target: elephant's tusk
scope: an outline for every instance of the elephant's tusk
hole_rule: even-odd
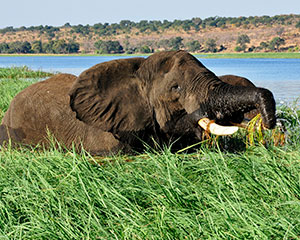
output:
[[[236,132],[237,132],[239,128],[236,126],[223,126],[219,125],[207,118],[203,118],[199,120],[198,123],[203,129],[215,135],[231,135]]]

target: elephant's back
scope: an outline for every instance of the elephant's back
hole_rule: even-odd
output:
[[[31,117],[35,112],[39,111],[45,107],[45,106],[49,106],[55,102],[58,104],[66,104],[68,101],[68,92],[72,85],[76,79],[76,76],[69,74],[57,74],[43,81],[38,82],[31,85],[20,92],[15,96],[11,102],[9,107],[3,118],[2,123],[8,126],[14,125],[20,119],[21,122],[20,116],[26,115]]]
[[[69,98],[68,93],[71,87],[75,81],[77,77],[75,75],[67,74],[57,74],[48,79],[45,80],[34,84],[25,89],[21,92],[20,91],[20,95],[24,95],[29,98],[35,98],[44,99],[56,97],[54,98],[58,101],[63,101]],[[18,96],[17,94],[16,99]]]
[[[219,79],[224,82],[231,85],[238,86],[251,87],[255,87],[255,86],[251,81],[244,77],[233,75],[222,75],[224,76],[219,76]]]
[[[30,139],[28,143],[37,143],[44,139],[45,135],[45,129],[49,128],[54,132],[57,127],[57,122],[59,118],[71,118],[72,111],[69,107],[69,97],[68,92],[76,78],[76,76],[69,74],[58,74],[48,79],[31,85],[23,90],[15,96],[3,118],[2,123],[1,124],[14,130],[19,129],[24,133],[24,141],[27,143],[26,139]]]

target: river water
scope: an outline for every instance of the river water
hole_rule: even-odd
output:
[[[232,74],[243,76],[248,78],[257,86],[267,88],[273,92],[277,103],[291,102],[300,97],[300,59],[212,59],[198,58],[203,64],[217,75]],[[0,67],[23,66],[27,66],[32,69],[55,72],[70,73],[77,75],[88,68],[98,63],[120,58],[130,58],[127,56],[122,57],[118,56],[11,56],[13,57],[0,56]]]

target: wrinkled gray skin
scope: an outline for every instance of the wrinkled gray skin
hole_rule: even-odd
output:
[[[256,88],[256,86],[248,79],[247,78],[235,75],[222,75],[224,76],[219,76],[219,79],[228,84],[236,86],[252,87]],[[260,112],[256,109],[254,109],[250,111],[245,113],[244,116],[245,120],[250,120],[258,114]]]
[[[210,71],[203,66],[196,58],[184,51],[168,51],[154,54],[147,58],[133,58],[116,60],[98,64],[82,73],[77,79],[74,75],[64,74],[57,75],[47,80],[32,85],[21,92],[14,98],[3,119],[0,129],[0,144],[10,140],[14,143],[35,145],[40,143],[48,146],[47,132],[51,132],[58,141],[68,148],[74,147],[79,150],[81,145],[92,154],[99,155],[109,155],[120,151],[127,152],[143,149],[143,143],[153,144],[153,139],[160,144],[169,143],[179,138],[178,142],[183,146],[201,140],[203,131],[197,123],[200,118],[207,117],[223,125],[228,125],[232,122],[240,122],[246,112],[256,109],[262,114],[264,127],[271,128],[275,127],[275,103],[272,93],[266,89],[260,88],[230,85],[222,81]]]

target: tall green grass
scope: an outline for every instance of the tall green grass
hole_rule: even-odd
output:
[[[283,146],[277,147],[271,144],[267,146],[257,145],[235,151],[220,150],[219,143],[227,143],[235,138],[239,141],[245,140],[245,133],[241,132],[236,136],[217,142],[212,146],[202,144],[193,154],[173,153],[167,147],[161,150],[149,150],[136,156],[93,157],[83,151],[79,153],[66,150],[59,146],[45,150],[30,148],[13,149],[9,147],[0,150],[0,239],[7,239],[300,239],[300,176],[299,109],[288,106],[279,109],[279,115],[286,124],[287,143]],[[0,108],[7,109],[7,101],[21,89],[30,83],[12,79],[11,84],[3,85],[6,90],[2,93],[11,92],[5,102],[1,102]]]
[[[0,79],[0,122],[8,108],[9,105],[14,96],[19,92],[28,86],[32,84],[37,81],[34,79],[26,80],[26,81],[18,79]]]
[[[267,150],[263,147],[257,147],[240,154],[231,154],[213,150],[203,149],[192,155],[185,154],[177,155],[167,150],[161,152],[147,153],[142,156],[132,157],[133,162],[126,162],[121,155],[103,161],[103,165],[92,164],[93,158],[85,154],[78,155],[73,152],[65,152],[55,149],[41,152],[27,149],[2,151],[0,155],[1,168],[0,175],[0,234],[9,239],[185,239],[298,239],[300,230],[299,173],[300,167],[299,160],[300,150],[275,148]]]
[[[44,72],[40,70],[36,71],[31,70],[31,69],[26,66],[22,66],[22,67],[1,68],[0,69],[0,78],[12,79],[21,78],[42,78],[47,77],[53,75],[53,73]]]

